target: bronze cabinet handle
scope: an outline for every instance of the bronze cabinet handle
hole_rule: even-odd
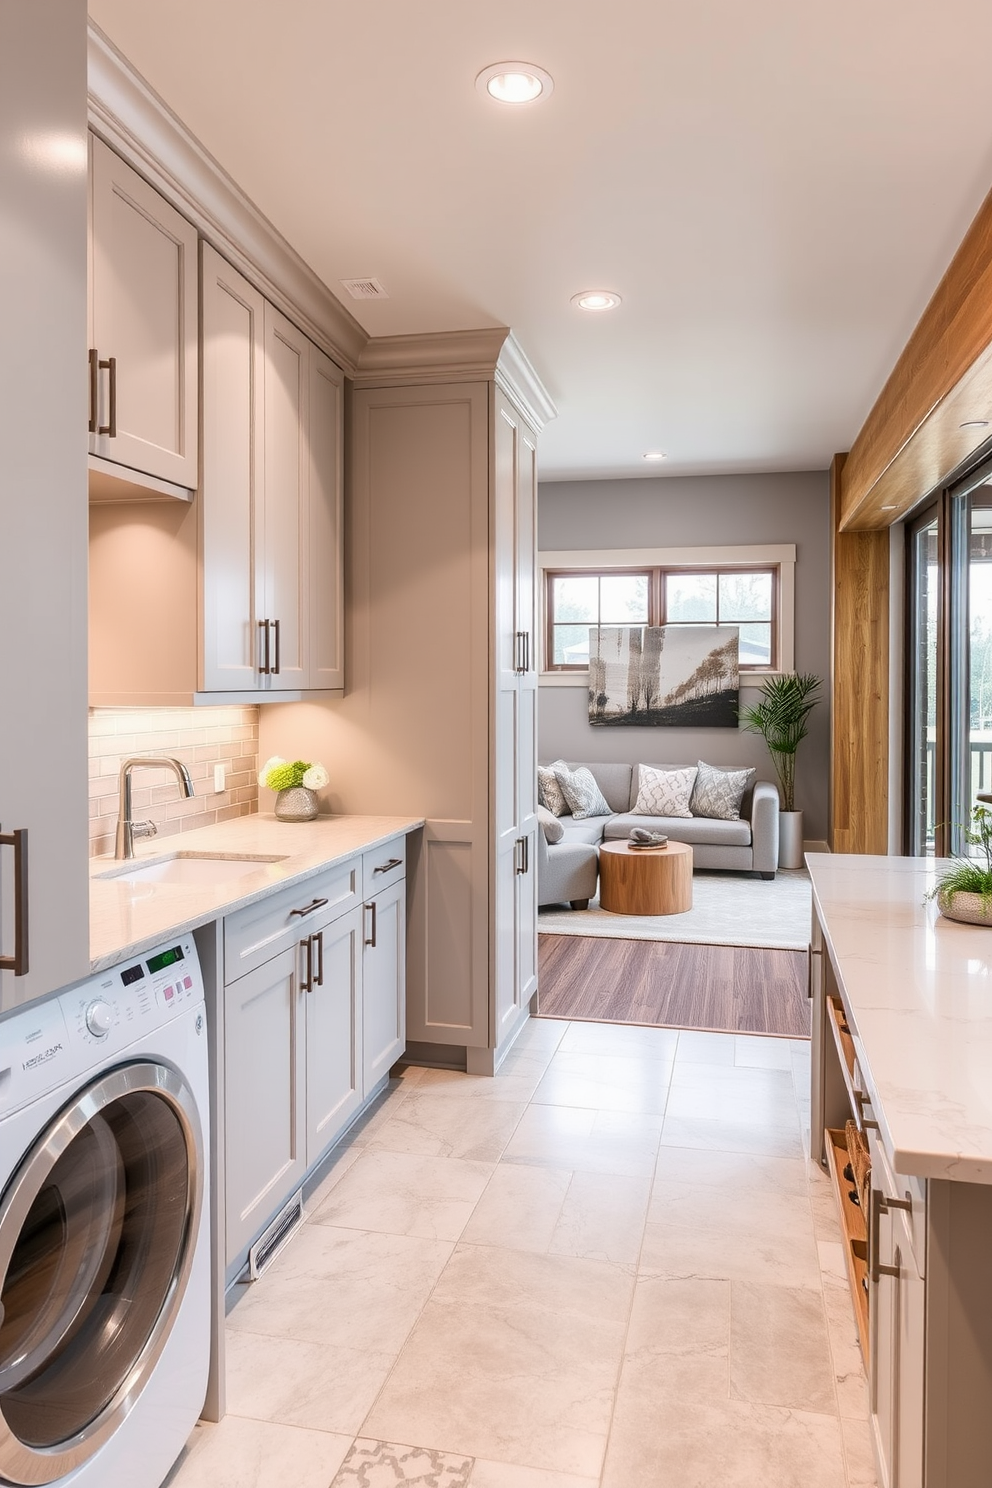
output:
[[[99,431],[106,434],[111,438],[117,438],[117,365],[115,357],[110,357],[106,362],[102,362],[100,366],[106,366],[109,372],[109,418],[108,425]]]
[[[373,876],[391,871],[394,868],[401,865],[403,861],[402,858],[392,857],[385,863],[378,866],[373,870]]]
[[[329,900],[325,897],[323,898],[316,898],[307,905],[301,908],[294,908],[290,913],[290,917],[296,916],[305,917],[327,904]]]
[[[312,943],[315,945],[317,954],[316,965],[316,970],[313,975],[313,986],[323,986],[324,961],[323,956],[323,932],[318,932],[310,938]]]
[[[271,622],[274,629],[274,661],[271,669],[273,674],[278,675],[280,671],[281,648],[280,639],[280,621],[277,619]]]
[[[88,353],[89,371],[89,417],[88,428],[90,433],[98,433],[97,415],[98,411],[99,383],[99,369],[100,365],[99,354],[97,348],[91,348]]]
[[[0,834],[0,846],[11,846],[14,852],[14,950],[11,956],[0,955],[0,970],[12,971],[15,977],[25,976],[29,969],[28,942],[29,921],[28,902],[28,829],[17,829],[8,834]]]
[[[364,939],[364,945],[375,948],[376,944],[377,922],[377,912],[376,901],[372,902],[364,906],[365,911],[371,911],[371,934]]]
[[[312,937],[307,937],[300,941],[300,948],[305,958],[305,969],[301,977],[301,990],[308,993],[312,990],[313,982],[313,952]]]
[[[259,620],[257,624],[262,633],[262,661],[259,666],[259,672],[263,675],[270,675],[270,641],[269,630],[270,622],[266,620]]]

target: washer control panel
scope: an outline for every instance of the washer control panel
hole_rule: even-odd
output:
[[[97,1064],[112,1060],[116,1053],[204,1001],[204,988],[195,944],[190,933],[95,976],[73,989],[0,1020],[0,1116]]]

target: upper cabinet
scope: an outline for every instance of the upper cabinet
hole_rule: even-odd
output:
[[[98,138],[91,136],[89,295],[89,450],[100,473],[107,474],[103,462],[164,482],[193,491],[197,485],[197,340],[198,318],[196,229]]]
[[[203,247],[203,454],[202,511],[203,636],[202,691],[274,693],[335,689],[343,687],[343,590],[341,580],[342,489],[342,372],[209,246]]]

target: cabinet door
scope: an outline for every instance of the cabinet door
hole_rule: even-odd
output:
[[[90,452],[114,462],[195,490],[197,483],[197,230],[101,141],[92,138],[91,271],[91,347],[103,361],[115,360],[113,369],[100,369],[91,418],[100,428],[115,424],[115,433],[90,433]]]
[[[923,1488],[923,1463],[925,1287],[914,1262],[910,1237],[904,1214],[898,1210],[875,1217],[879,1263],[885,1269],[873,1285],[870,1301],[872,1343],[870,1365],[870,1398],[872,1423],[881,1473],[881,1488]]]
[[[15,916],[14,847],[0,844],[0,958],[17,958],[17,969],[0,970],[0,1012],[45,995],[89,973],[88,872],[86,760],[86,456],[80,429],[87,415],[80,361],[86,317],[86,181],[74,167],[54,168],[48,141],[68,160],[86,148],[86,28],[84,11],[72,3],[4,8],[0,133],[9,144],[0,151],[0,200],[3,204],[3,272],[0,294],[6,351],[0,425],[5,469],[0,504],[0,629],[4,642],[0,670],[0,834],[27,831],[27,854],[21,858],[28,935]]]
[[[405,977],[406,907],[406,881],[401,879],[365,905],[365,935],[363,971],[363,1054],[364,1089],[366,1095],[387,1075],[391,1067],[404,1051],[406,1042],[405,1025],[406,996]]]
[[[255,514],[261,499],[258,487],[262,472],[263,342],[264,302],[261,295],[208,245],[202,246],[203,476],[201,497],[202,611],[202,690],[249,690],[257,687],[260,654],[254,603],[253,539]]]
[[[309,618],[309,653],[308,686],[313,689],[340,689],[344,687],[344,635],[342,429],[343,375],[338,367],[316,347],[311,345],[309,368],[309,521],[306,608]]]
[[[308,497],[310,461],[307,439],[309,400],[309,340],[267,302],[264,317],[265,357],[264,418],[264,482],[261,524],[256,520],[257,618],[270,624],[269,670],[260,680],[267,691],[295,690],[308,687],[306,652],[309,626],[305,606],[305,576],[309,563]]]
[[[361,1061],[362,1033],[362,909],[356,908],[312,934],[311,989],[306,995],[306,1104],[307,1164],[311,1166],[340,1133],[361,1105],[363,1096]]]
[[[306,1170],[305,1125],[304,1007],[299,974],[300,947],[296,944],[225,988],[226,1263],[240,1256],[300,1182]]]

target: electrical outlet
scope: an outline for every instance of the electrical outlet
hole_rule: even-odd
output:
[[[222,793],[225,791],[226,768],[224,764],[220,763],[214,765],[214,793]]]

